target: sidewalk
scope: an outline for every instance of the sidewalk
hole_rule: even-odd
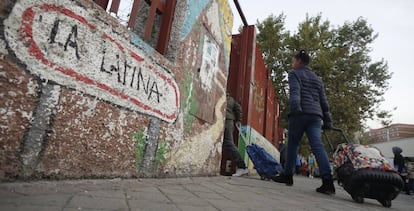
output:
[[[248,210],[343,210],[351,211],[360,210],[366,211],[371,210],[390,210],[381,206],[377,201],[366,199],[365,205],[354,203],[351,198],[341,187],[337,187],[337,193],[334,197],[316,193],[314,189],[320,185],[320,180],[301,177],[295,177],[295,185],[291,187],[269,181],[262,181],[255,177],[234,178],[224,177],[202,177],[198,178],[158,179],[132,179],[124,180],[118,179],[106,180],[39,181],[35,182],[0,183],[0,210],[33,210],[62,210],[66,211],[79,210],[150,210],[158,211],[165,210],[171,211],[178,210],[208,210],[233,210],[237,211]],[[414,197],[402,194],[393,202],[392,210],[413,210],[414,204]]]

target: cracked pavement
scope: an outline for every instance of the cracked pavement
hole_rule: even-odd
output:
[[[239,178],[221,177],[200,177],[165,179],[118,179],[84,180],[41,181],[25,182],[0,183],[0,210],[47,210],[60,210],[64,211],[79,210],[126,210],[157,210],[179,211],[196,210],[239,210],[360,210],[390,210],[382,207],[376,200],[366,199],[364,204],[356,204],[342,188],[337,186],[337,195],[331,196],[316,193],[314,189],[320,185],[320,180],[301,177],[294,177],[295,185],[291,187],[269,181],[261,181],[257,176]],[[392,210],[412,210],[414,206],[414,196],[400,194],[393,202]]]

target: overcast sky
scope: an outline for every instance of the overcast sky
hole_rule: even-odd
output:
[[[249,24],[255,24],[257,20],[262,20],[271,14],[277,15],[283,12],[286,16],[286,29],[292,32],[297,31],[298,23],[304,21],[307,13],[312,16],[322,13],[323,18],[329,20],[333,26],[341,25],[346,21],[352,21],[362,16],[367,19],[368,22],[379,35],[371,47],[374,49],[371,55],[374,60],[379,60],[383,58],[388,61],[389,69],[393,73],[393,77],[390,81],[390,87],[385,96],[385,101],[379,108],[389,110],[397,106],[397,110],[393,112],[393,123],[409,123],[414,124],[414,65],[411,64],[414,62],[414,0],[307,0],[297,0],[293,1],[279,0],[239,0],[244,13]],[[242,24],[240,17],[235,9],[233,1],[229,0],[230,5],[233,7],[234,19],[234,28],[233,32],[237,32],[237,28]],[[372,128],[382,127],[378,121],[368,121],[368,126]]]

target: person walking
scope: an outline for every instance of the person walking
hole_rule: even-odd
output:
[[[309,178],[313,179],[315,174],[315,157],[313,153],[311,153],[308,159],[308,166],[309,174]]]
[[[401,153],[404,151],[399,147],[396,147],[396,146],[392,148],[393,154],[394,154],[394,158],[393,162],[395,170],[401,175],[401,174],[405,173],[406,169],[405,168],[405,162],[404,158]]]
[[[308,164],[306,159],[303,159],[302,161],[301,172],[303,176],[307,177],[308,175]]]
[[[300,175],[302,163],[302,160],[300,155],[297,155],[296,160],[296,174],[299,175]]]
[[[406,193],[409,195],[414,194],[414,157],[406,157],[405,160],[408,176],[408,183]]]
[[[393,165],[394,163],[394,168],[401,177],[405,183],[404,190],[408,192],[409,189],[408,174],[405,163],[405,160],[402,154],[403,150],[400,147],[394,146],[392,149],[394,156]]]
[[[320,175],[322,179],[322,186],[316,189],[317,192],[328,194],[335,194],[335,189],[334,185],[327,153],[322,143],[321,130],[322,128],[326,130],[332,129],[332,123],[329,109],[329,105],[327,101],[322,80],[308,66],[310,62],[310,57],[305,50],[301,50],[293,57],[292,62],[293,71],[289,72],[288,76],[290,92],[289,103],[290,101],[290,111],[288,117],[288,128],[289,132],[288,136],[287,157],[284,172],[272,178],[275,182],[284,183],[289,186],[293,186],[293,176],[295,165],[295,159],[298,153],[299,144],[305,131],[307,135],[311,149],[319,165]]]
[[[237,168],[235,174],[231,175],[238,177],[249,174],[246,165],[242,159],[237,147],[235,146],[233,138],[234,126],[236,125],[239,129],[241,124],[242,113],[240,104],[235,101],[233,97],[231,97],[227,92],[227,103],[226,114],[225,127],[223,143],[223,149],[231,154],[232,159],[236,162]]]

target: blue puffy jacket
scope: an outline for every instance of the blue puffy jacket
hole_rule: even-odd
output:
[[[288,75],[289,84],[290,92],[290,109],[289,116],[296,115],[306,114],[317,115],[323,118],[325,124],[331,124],[331,116],[329,110],[329,105],[326,97],[323,83],[320,77],[317,76],[309,67],[304,67],[291,71]]]

